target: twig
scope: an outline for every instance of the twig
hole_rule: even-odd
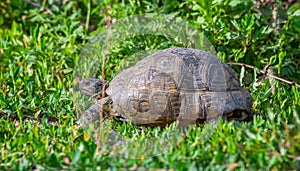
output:
[[[102,101],[99,112],[100,118],[100,123],[99,127],[100,127],[98,134],[99,135],[101,135],[101,131],[104,130],[103,127],[103,123],[104,119],[105,119],[103,115],[104,115],[104,102],[103,104],[105,97],[106,84],[102,84],[101,98],[100,100]],[[102,63],[103,61],[101,69],[102,83],[105,83],[105,72],[107,56],[106,51],[109,50],[110,46],[108,45],[109,46],[105,49],[104,50],[102,56]],[[101,149],[101,142],[99,138],[97,141],[97,147],[96,154],[98,154],[100,149]]]
[[[268,76],[268,77],[276,79],[289,84],[293,86],[299,87],[300,89],[300,85],[294,82],[295,81],[290,81],[279,77],[271,74],[269,74],[267,70],[259,70],[260,72],[261,73]],[[241,63],[233,62],[229,62],[226,64],[232,65],[236,65],[246,67],[252,69],[256,68],[255,67],[251,65]]]

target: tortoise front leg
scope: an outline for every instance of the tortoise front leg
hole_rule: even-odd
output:
[[[80,118],[78,119],[77,124],[81,126],[86,126],[90,124],[95,122],[100,121],[101,115],[102,113],[102,121],[109,117],[110,113],[109,106],[111,104],[111,100],[110,97],[106,97],[106,98],[101,99],[96,103],[91,106],[81,114]]]

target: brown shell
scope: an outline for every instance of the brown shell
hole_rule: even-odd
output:
[[[134,66],[123,71],[114,78],[110,84],[106,92],[112,99],[115,109],[123,116],[125,116],[135,124],[152,126],[163,125],[170,123],[178,119],[183,124],[189,124],[193,123],[197,120],[205,120],[217,118],[225,113],[229,113],[235,110],[251,111],[252,99],[248,91],[244,90],[235,76],[233,69],[221,61],[218,57],[211,53],[195,49],[185,48],[169,48],[153,54],[140,61]]]

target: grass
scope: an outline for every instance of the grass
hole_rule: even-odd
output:
[[[108,122],[108,126],[133,141],[131,146],[125,149],[121,157],[112,152],[109,146],[99,144],[87,130],[76,126],[77,117],[76,112],[78,103],[74,103],[76,87],[74,79],[80,58],[80,53],[90,38],[115,20],[134,14],[153,13],[171,14],[187,21],[206,34],[222,60],[246,63],[262,69],[269,65],[277,69],[276,74],[287,79],[299,82],[299,4],[295,3],[287,5],[282,2],[278,2],[277,27],[270,27],[272,7],[260,5],[260,9],[255,9],[251,1],[235,1],[231,0],[207,2],[201,1],[172,2],[168,3],[162,2],[130,1],[126,2],[108,1],[95,2],[86,0],[66,1],[61,5],[59,1],[25,2],[17,0],[6,1],[0,2],[0,10],[4,13],[0,17],[0,137],[1,150],[0,170],[117,170],[121,169],[144,170],[148,169],[185,170],[189,169],[210,170],[300,170],[300,149],[299,88],[275,80],[271,80],[258,73],[256,69],[243,71],[240,67],[233,66],[241,78],[243,86],[250,90],[254,100],[253,108],[258,111],[267,115],[268,121],[256,117],[252,123],[227,122],[220,120],[216,129],[211,129],[207,126],[193,127],[186,131],[187,137],[181,139],[165,149],[161,150],[162,144],[171,131],[177,130],[172,126],[163,130],[158,128],[152,129],[138,127],[129,123],[120,123],[114,120]],[[115,65],[128,58],[138,50],[162,49],[177,44],[162,36],[144,35],[126,39],[111,49],[104,74],[107,79],[112,79],[122,66]],[[147,141],[150,137],[154,139],[151,155],[140,155],[136,158],[132,158],[133,153],[141,150],[137,143]],[[99,70],[95,75],[101,77]]]

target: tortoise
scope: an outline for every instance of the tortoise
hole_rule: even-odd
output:
[[[100,119],[99,110],[103,106],[104,119],[110,116],[115,116],[124,121],[130,121],[134,124],[138,125],[154,127],[159,126],[163,127],[175,121],[178,121],[180,127],[185,127],[191,124],[198,123],[211,123],[216,124],[218,119],[246,121],[252,120],[254,114],[258,114],[252,108],[252,98],[250,94],[246,89],[242,88],[238,79],[236,78],[234,70],[229,66],[221,61],[216,55],[206,51],[190,48],[182,48],[176,47],[162,50],[152,54],[139,61],[136,65],[122,71],[110,82],[101,79],[89,78],[82,79],[79,83],[79,88],[83,94],[98,99],[98,102],[83,112],[79,122],[82,125],[86,125],[92,122]],[[101,96],[102,92],[105,97]]]

